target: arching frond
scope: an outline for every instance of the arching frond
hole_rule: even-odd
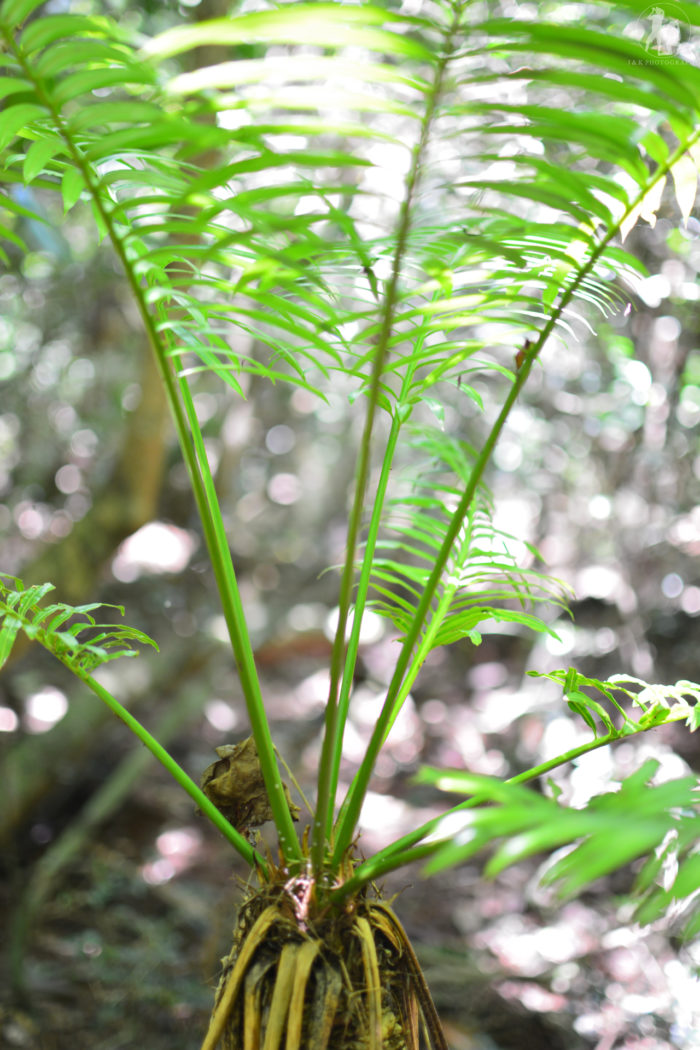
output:
[[[614,791],[593,796],[581,809],[574,809],[523,786],[469,773],[446,774],[437,770],[425,770],[420,779],[448,791],[470,795],[470,801],[451,811],[432,830],[434,853],[426,868],[431,873],[464,861],[489,847],[492,851],[484,870],[491,877],[527,857],[540,854],[552,855],[540,878],[564,897],[575,895],[598,879],[640,858],[648,858],[636,881],[636,921],[651,922],[667,911],[672,903],[681,904],[682,917],[676,924],[686,937],[696,937],[700,924],[697,896],[700,856],[697,851],[700,817],[697,777],[692,776],[651,784],[660,764],[652,759],[622,781]],[[675,866],[675,877],[666,886],[660,884],[662,867]]]
[[[482,488],[463,522],[426,617],[419,644],[426,651],[466,637],[476,644],[481,641],[480,626],[490,621],[519,623],[534,630],[553,633],[546,623],[531,610],[542,602],[565,605],[566,590],[563,584],[530,567],[520,566],[514,549],[520,546],[531,560],[539,557],[535,549],[495,526],[489,496]],[[475,451],[466,444],[436,428],[413,431],[412,442],[411,491],[389,502],[386,538],[378,543],[371,576],[372,608],[391,619],[403,637],[409,628],[444,539],[451,516],[467,484],[474,464]]]

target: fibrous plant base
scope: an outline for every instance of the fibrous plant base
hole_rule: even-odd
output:
[[[408,937],[391,909],[379,900],[355,899],[339,909],[313,909],[310,880],[301,878],[277,885],[268,885],[249,898],[241,908],[230,954],[225,958],[208,1032],[201,1050],[363,1050],[448,1050],[435,1009]]]

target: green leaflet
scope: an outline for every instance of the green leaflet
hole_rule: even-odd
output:
[[[511,549],[516,539],[491,525],[488,494],[482,493],[457,539],[452,557],[446,563],[443,580],[435,595],[435,606],[427,618],[423,637],[432,649],[466,637],[479,644],[481,623],[514,622],[536,631],[554,633],[540,618],[527,611],[492,604],[495,600],[528,606],[541,601],[564,604],[564,591],[559,582],[531,569],[521,569]],[[449,519],[446,507],[457,500],[472,471],[473,452],[438,428],[413,430],[413,452],[423,460],[412,494],[396,501],[386,523],[387,538],[380,542],[371,577],[371,588],[379,597],[372,601],[373,608],[391,619],[402,634],[409,629],[415,608],[426,587],[436,553],[441,548]]]
[[[117,24],[111,19],[98,16],[88,16],[76,14],[53,14],[37,19],[29,24],[19,37],[20,50],[28,55],[41,50],[55,41],[71,37],[82,38],[83,48],[82,61],[89,60],[91,54],[90,45],[93,38],[123,39],[128,40],[128,34],[120,30]]]
[[[44,0],[3,0],[0,10],[0,22],[3,24],[13,28],[21,24]]]
[[[49,162],[55,157],[65,152],[65,144],[59,136],[50,135],[39,139],[30,146],[26,153],[23,165],[23,178],[27,184],[31,183],[37,176],[45,171]]]
[[[16,103],[4,108],[2,121],[0,125],[0,149],[4,149],[7,145],[11,143],[17,134],[28,125],[32,124],[34,121],[46,118],[47,114],[45,109],[41,106],[33,103]]]
[[[624,80],[638,79],[659,94],[668,96],[686,108],[697,107],[700,96],[700,71],[684,63],[677,68],[673,64],[655,62],[643,45],[635,41],[615,35],[607,34],[580,26],[553,25],[535,21],[527,23],[517,20],[494,20],[484,23],[483,30],[491,36],[510,37],[509,48],[518,50],[524,49],[574,60],[578,63],[595,65],[606,71],[621,74]],[[602,93],[607,92],[603,76],[597,74],[597,89]]]
[[[148,58],[167,58],[199,46],[246,43],[252,40],[269,43],[298,44],[313,44],[332,47],[357,45],[381,52],[385,52],[430,62],[434,56],[430,51],[415,40],[373,27],[386,21],[386,10],[367,4],[355,7],[343,7],[329,3],[295,3],[274,10],[246,14],[230,19],[216,19],[193,26],[184,26],[166,31],[143,47],[143,55]]]
[[[700,684],[682,680],[672,685],[650,684],[632,676],[616,675],[604,681],[585,676],[572,667],[567,670],[557,670],[547,673],[528,671],[529,676],[548,679],[559,684],[570,710],[580,716],[597,736],[599,720],[606,734],[619,736],[649,729],[669,721],[684,719],[692,729],[697,721]],[[627,711],[621,706],[624,701],[630,702],[642,712],[635,718],[636,711]]]
[[[700,830],[698,783],[695,777],[687,777],[653,786],[649,782],[659,766],[652,760],[622,782],[617,791],[595,796],[581,809],[571,809],[523,787],[472,774],[423,769],[419,779],[448,791],[469,793],[474,799],[474,807],[454,810],[442,820],[448,836],[441,842],[441,819],[430,823],[432,858],[426,867],[431,873],[459,863],[503,839],[486,866],[486,875],[494,876],[525,857],[570,845],[575,847],[545,869],[544,882],[557,886],[561,896],[575,895],[598,878],[656,849],[671,830],[677,832],[681,843],[692,841]],[[694,892],[700,884],[700,856],[692,854],[682,863],[672,888],[661,901],[653,883],[661,864],[647,865],[645,882],[638,885],[639,892],[647,892],[646,902],[638,906],[637,917],[642,921],[651,921],[671,898],[682,898]]]
[[[100,608],[112,608],[124,615],[123,607],[105,606],[98,603],[76,606],[58,603],[45,606],[42,601],[53,588],[49,583],[26,588],[20,579],[4,576],[0,580],[0,667],[4,664],[9,656],[16,637],[20,630],[47,649],[73,670],[86,674],[104,663],[120,657],[136,655],[136,644],[144,644],[158,648],[156,643],[143,632],[135,628],[119,625],[98,623],[91,613]]]

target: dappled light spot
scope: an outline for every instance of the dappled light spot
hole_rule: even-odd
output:
[[[200,831],[191,827],[182,827],[166,831],[159,835],[156,841],[157,850],[164,856],[171,857],[191,857],[197,853],[201,847],[202,837]]]
[[[590,516],[594,519],[602,521],[606,520],[610,517],[612,508],[611,501],[608,497],[601,494],[597,494],[589,500],[588,508]]]
[[[290,401],[291,406],[295,411],[301,415],[307,415],[313,412],[320,403],[318,398],[310,391],[302,388],[298,388],[293,391]]]
[[[83,428],[78,430],[71,436],[70,443],[70,451],[79,459],[89,459],[93,457],[97,450],[99,442],[97,435],[91,428]]]
[[[407,804],[391,795],[383,795],[368,791],[360,820],[360,824],[363,830],[376,832],[389,829],[398,824],[400,820],[406,816]]]
[[[202,835],[198,829],[187,825],[162,832],[156,839],[155,846],[158,854],[157,858],[144,864],[140,870],[141,876],[148,885],[160,885],[169,881],[189,868],[198,859],[202,846]]]
[[[238,717],[231,705],[222,700],[216,699],[212,699],[205,704],[204,711],[206,719],[214,728],[223,732],[233,729],[236,725],[238,721]]]
[[[83,939],[81,946],[81,950],[83,954],[89,957],[98,957],[102,954],[103,948],[98,934],[92,933]]]
[[[575,767],[570,774],[569,785],[565,790],[569,804],[576,808],[583,808],[593,796],[611,790],[611,778],[616,775],[614,754],[608,749],[599,749],[580,756]],[[577,744],[582,742],[586,735],[582,730],[578,737]]]
[[[276,455],[282,455],[292,450],[296,443],[296,437],[293,430],[288,426],[284,424],[279,424],[270,428],[267,432],[265,439],[265,444],[269,451]]]
[[[92,500],[90,496],[81,492],[77,492],[69,496],[64,507],[72,522],[78,521],[83,518],[90,508]]]
[[[55,483],[58,490],[65,494],[71,494],[79,490],[82,484],[82,475],[80,469],[73,464],[66,464],[57,470],[55,477]]]
[[[55,539],[59,539],[63,538],[69,534],[73,526],[73,520],[71,516],[64,511],[58,511],[52,516],[49,528],[50,535]]]
[[[682,594],[684,587],[684,580],[676,573],[670,573],[663,577],[661,584],[661,590],[665,597],[670,598],[677,598]]]
[[[329,672],[324,668],[308,676],[298,685],[294,691],[295,711],[298,704],[304,710],[323,707],[328,697],[330,678]]]
[[[142,393],[142,389],[139,383],[134,382],[127,385],[121,396],[121,406],[125,412],[132,412],[137,409],[141,401]]]
[[[182,571],[188,564],[197,546],[197,538],[190,532],[155,520],[142,527],[125,540],[120,546],[112,563],[112,571],[115,577],[122,582],[132,582],[145,573],[157,574]]]
[[[4,706],[0,706],[0,732],[12,732],[16,731],[19,725],[19,719],[15,711],[11,708]]]
[[[380,640],[384,633],[384,620],[378,614],[366,609],[363,614],[360,632],[360,644],[371,644]],[[337,607],[327,615],[324,628],[324,632],[330,640],[334,638],[338,623],[339,611]],[[352,613],[348,618],[346,638],[349,638],[353,623]]]
[[[25,709],[23,721],[24,727],[31,733],[42,733],[50,729],[63,718],[68,709],[68,700],[64,693],[52,686],[48,685],[26,698],[24,705]]]
[[[698,395],[697,388],[693,388],[682,392],[680,401],[676,409],[676,417],[681,426],[690,429],[696,426],[700,417],[700,405],[696,400]]]
[[[658,308],[663,300],[670,294],[670,284],[668,278],[662,274],[656,274],[643,279],[638,282],[636,290],[647,306],[651,308]]]
[[[690,556],[697,556],[700,552],[700,508],[694,508],[690,513],[679,516],[671,525],[668,532],[668,537],[671,543],[681,548]]]
[[[528,917],[506,914],[489,928],[476,934],[477,942],[489,948],[504,966],[515,974],[534,977],[547,971],[551,964],[566,964],[595,949],[601,924],[592,910],[574,901],[561,910],[560,920],[547,926],[537,928]]]
[[[552,656],[563,656],[573,651],[576,644],[576,630],[573,624],[562,621],[558,621],[555,626],[557,638],[552,635],[547,635],[544,643],[547,650]]]
[[[430,699],[422,704],[420,708],[421,719],[428,724],[435,726],[442,724],[446,721],[447,713],[448,709],[445,703],[438,699]]]
[[[359,821],[359,826],[362,832],[362,841],[367,850],[378,849],[395,839],[410,832],[423,823],[437,815],[435,809],[417,808],[394,796],[368,791]]]
[[[211,617],[207,620],[204,628],[206,633],[218,641],[224,643],[228,642],[229,638],[228,629],[224,615],[218,614]]]
[[[625,360],[620,363],[620,371],[623,378],[632,389],[632,400],[639,405],[647,404],[652,386],[652,376],[647,366],[641,361],[634,359],[632,360]]]
[[[676,342],[679,338],[682,332],[680,321],[675,317],[668,315],[664,315],[655,319],[654,324],[654,336],[660,340],[667,342]],[[664,276],[668,276],[665,271]]]
[[[494,461],[499,468],[506,472],[516,471],[521,466],[523,458],[523,453],[522,446],[517,442],[504,439],[497,446],[494,452]]]
[[[693,586],[685,588],[681,597],[681,608],[687,615],[694,616],[700,614],[700,588]]]
[[[568,414],[575,415],[579,415],[583,413],[584,409],[584,403],[581,397],[566,391],[557,391],[554,395],[553,402],[558,411]]]
[[[215,395],[205,391],[200,391],[194,397],[194,402],[198,420],[201,425],[214,417],[218,409],[219,401]]]
[[[577,745],[584,734],[573,721],[564,715],[560,715],[548,722],[543,731],[541,743],[541,752],[544,762],[556,755],[564,753]]]
[[[593,652],[597,655],[602,655],[613,651],[618,646],[618,635],[612,628],[604,627],[596,631],[594,635]]]
[[[617,570],[608,566],[596,564],[583,567],[577,575],[575,590],[579,598],[590,597],[606,599],[613,599],[622,581]]]
[[[472,706],[481,732],[486,733],[501,733],[518,718],[539,706],[543,695],[542,684],[538,683],[537,689],[517,691],[492,688],[477,693],[472,702]],[[520,732],[525,732],[527,728],[523,726]]]
[[[564,1010],[567,1005],[567,1000],[563,995],[554,993],[539,985],[531,982],[506,981],[497,985],[497,989],[504,998],[519,1001],[527,1010],[542,1012]]]
[[[160,885],[172,879],[177,873],[176,868],[169,859],[162,858],[155,861],[147,863],[142,867],[141,872],[143,880],[150,885]]]
[[[293,631],[304,632],[322,627],[327,613],[327,607],[320,602],[296,603],[286,615],[287,622]]]
[[[273,475],[270,479],[267,486],[267,492],[268,496],[272,502],[282,505],[290,505],[296,503],[301,496],[301,484],[299,478],[294,474],[284,472]]]
[[[489,690],[500,687],[507,681],[508,673],[504,663],[493,661],[478,664],[469,671],[468,678],[469,684],[473,689],[480,690]]]
[[[25,538],[30,540],[39,538],[42,534],[47,524],[47,518],[42,508],[35,504],[27,502],[23,502],[17,505],[15,513],[15,520],[22,534]]]

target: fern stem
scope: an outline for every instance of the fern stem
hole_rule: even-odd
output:
[[[364,757],[344,804],[345,812],[337,831],[334,859],[336,864],[347,848],[352,838],[377,757],[397,712],[397,698],[401,692],[406,673],[415,661],[414,652],[453,545],[479,486],[493,450],[529,372],[531,360],[524,362],[511,387],[498,416],[476,461],[464,493],[451,519],[440,551],[437,557],[410,627],[404,640],[387,693],[386,699],[374,729]]]
[[[62,661],[75,674],[109,707],[112,712],[124,722],[131,731],[147,748],[194,801],[203,814],[211,821],[251,867],[257,868],[263,877],[267,877],[267,866],[262,858],[248,842],[246,838],[237,831],[161,744],[148,731],[108,690],[89,674],[78,670],[68,661]]]
[[[379,400],[381,380],[389,350],[389,343],[393,327],[399,280],[411,225],[412,206],[420,178],[423,160],[442,89],[445,72],[452,50],[452,42],[459,20],[459,13],[455,10],[452,24],[446,33],[444,52],[437,64],[433,86],[421,124],[421,132],[413,151],[411,164],[406,179],[405,190],[398,221],[391,273],[385,291],[380,330],[373,359],[365,419],[356,468],[354,498],[349,520],[344,564],[339,597],[339,616],[331,654],[329,690],[317,790],[317,806],[312,833],[311,859],[317,874],[324,867],[327,838],[335,804],[334,789],[335,770],[342,743],[342,725],[339,709],[339,691],[346,660],[346,634],[355,577],[355,562],[370,466],[374,425]],[[334,851],[332,867],[336,866],[349,841],[342,851]]]
[[[260,689],[254,655],[247,631],[245,616],[206,450],[187,382],[180,378],[179,385],[182,399],[189,423],[194,455],[203,492],[206,513],[200,513],[213,534],[207,541],[217,581],[238,671],[246,700],[251,727],[283,855],[289,860],[301,860],[301,852],[286,799]]]
[[[334,749],[331,758],[331,771],[329,795],[333,801],[336,797],[342,753],[344,730],[347,721],[355,667],[359,648],[362,618],[369,589],[371,571],[383,510],[400,429],[399,416],[394,416],[386,446],[365,545],[365,554],[359,579],[353,613],[353,623],[347,647],[345,663],[338,702],[337,729]],[[328,805],[326,834],[330,836],[333,818],[333,805]]]
[[[92,168],[71,136],[57,108],[10,35],[6,33],[6,38],[26,76],[33,84],[38,97],[51,115],[56,129],[65,142],[73,162],[83,176],[85,184],[124,270],[157,363],[194,493],[232,647],[264,779],[279,837],[281,851],[286,860],[300,864],[301,849],[286,800],[265,710],[253,652],[218,499],[214,487],[195,411],[185,412],[167,352],[145,300],[144,291],[130,264],[128,256],[110,211],[106,206]]]
[[[401,389],[383,456],[381,470],[373,503],[372,512],[364,547],[364,551],[353,612],[353,623],[348,645],[339,699],[338,726],[336,746],[333,757],[331,796],[335,801],[340,768],[344,730],[348,715],[355,667],[359,648],[362,620],[369,590],[380,526],[401,428],[409,420],[413,405],[409,398],[417,365],[414,353],[403,377]],[[416,351],[423,347],[425,332],[419,332],[415,341]],[[330,807],[328,816],[330,825],[334,814]],[[328,827],[329,837],[332,830]]]

